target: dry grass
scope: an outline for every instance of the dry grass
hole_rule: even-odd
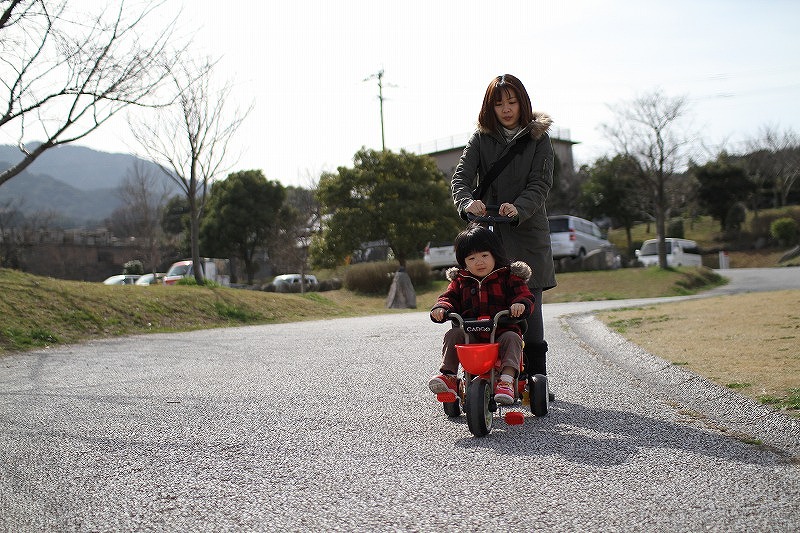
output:
[[[701,288],[709,288],[722,283],[721,278],[708,269],[687,268],[674,270],[663,270],[653,267],[608,271],[565,273],[557,275],[558,286],[543,293],[543,303],[553,303],[577,301],[591,301],[685,295],[694,293]]]
[[[685,365],[694,372],[765,403],[775,404],[800,415],[800,290],[768,293],[752,293],[719,297],[597,313],[598,317],[607,325],[647,351],[675,364]]]

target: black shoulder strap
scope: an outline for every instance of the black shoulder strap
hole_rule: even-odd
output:
[[[486,192],[493,181],[514,157],[522,152],[531,138],[528,132],[523,137],[516,142],[505,154],[491,165],[486,175],[481,177],[481,181],[478,187],[472,191],[472,196],[474,200],[481,199]]]

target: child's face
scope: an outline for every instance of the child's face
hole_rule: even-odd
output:
[[[484,277],[493,271],[495,266],[495,260],[492,254],[488,251],[483,251],[481,252],[475,252],[465,257],[465,265],[468,271],[475,276],[480,278]]]

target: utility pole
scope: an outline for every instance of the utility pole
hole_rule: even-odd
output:
[[[363,80],[364,82],[374,79],[378,80],[380,111],[381,127],[382,149],[384,151],[386,150],[385,145],[384,125],[383,108],[383,101],[384,99],[382,93],[383,84],[382,81],[384,73],[383,68],[377,72],[379,73],[374,74]]]

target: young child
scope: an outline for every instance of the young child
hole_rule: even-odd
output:
[[[438,323],[444,322],[446,312],[454,311],[466,319],[475,319],[482,316],[493,316],[500,311],[509,310],[512,317],[525,318],[530,315],[534,305],[534,299],[527,285],[532,269],[521,260],[510,264],[498,236],[488,229],[472,223],[455,238],[454,246],[459,267],[450,268],[446,273],[450,283],[430,312],[431,319]],[[495,388],[495,401],[502,405],[513,404],[515,397],[513,382],[519,369],[522,355],[522,331],[518,325],[499,326],[494,339],[498,342],[502,369]],[[459,363],[455,345],[464,343],[464,331],[459,328],[450,328],[443,339],[441,374],[429,380],[429,389],[435,393],[456,393],[457,384],[456,377]],[[470,333],[470,342],[488,342],[490,334],[478,335]]]

